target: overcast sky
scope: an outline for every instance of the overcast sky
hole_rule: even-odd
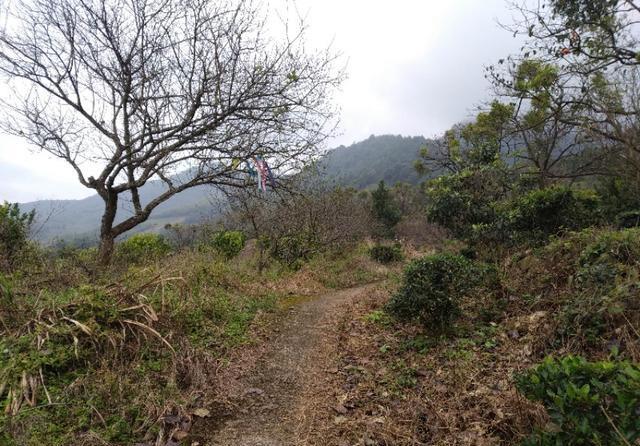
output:
[[[313,0],[298,0],[298,9],[308,18],[311,45],[320,47],[330,42],[345,57],[348,77],[336,99],[341,109],[341,133],[330,145],[349,144],[376,134],[392,134],[436,136],[457,122],[472,117],[474,108],[490,98],[490,91],[483,75],[483,67],[517,50],[517,43],[508,32],[501,29],[496,22],[509,22],[510,14],[505,0]],[[79,185],[71,169],[64,162],[30,151],[27,145],[17,138],[0,135],[0,200],[25,202],[39,199],[82,198],[93,193]]]

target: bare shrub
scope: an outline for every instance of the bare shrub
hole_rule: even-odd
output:
[[[415,248],[431,247],[436,248],[442,247],[444,243],[450,236],[449,232],[444,228],[434,223],[429,222],[427,216],[422,214],[414,214],[405,217],[400,221],[396,227],[396,235],[399,240],[406,244],[410,245]]]

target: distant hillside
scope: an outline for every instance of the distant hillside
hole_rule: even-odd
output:
[[[372,136],[365,140],[346,147],[341,146],[329,152],[320,163],[328,176],[333,178],[342,185],[364,189],[373,186],[382,180],[391,185],[400,182],[416,184],[423,180],[418,176],[413,167],[414,161],[418,158],[420,149],[431,141],[423,137],[407,137],[392,135],[384,135],[382,136]]]
[[[407,137],[387,135],[371,137],[348,147],[342,146],[328,152],[319,163],[323,173],[341,185],[363,189],[375,186],[381,179],[391,185],[399,182],[418,183],[420,179],[413,169],[413,162],[417,159],[420,148],[430,141],[422,137]],[[26,211],[36,210],[38,217],[36,238],[46,243],[61,239],[82,244],[92,244],[97,238],[100,219],[103,209],[103,201],[95,195],[81,200],[46,200],[21,204],[21,208]],[[157,208],[152,214],[149,220],[131,232],[159,231],[168,223],[194,223],[217,216],[220,209],[214,188],[202,187],[182,192]],[[142,202],[147,202],[160,193],[164,186],[159,182],[149,182],[141,191]],[[126,200],[120,200],[117,221],[121,221],[130,214],[131,204]]]
[[[92,244],[97,238],[100,219],[104,208],[102,199],[96,195],[80,200],[46,200],[21,204],[21,209],[28,211],[35,209],[38,217],[35,226],[37,240],[45,242],[51,242],[58,238],[81,244]],[[212,188],[201,187],[185,191],[157,207],[149,219],[131,232],[159,231],[168,223],[196,223],[204,218],[213,217],[219,213],[219,208],[216,204],[215,192]],[[158,182],[149,182],[141,191],[141,197],[143,204],[159,194],[163,185]],[[118,216],[115,222],[120,222],[131,214],[131,203],[125,199],[119,202]]]

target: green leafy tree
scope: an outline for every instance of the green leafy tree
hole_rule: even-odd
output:
[[[514,112],[513,106],[494,101],[488,110],[479,113],[474,122],[466,124],[458,124],[444,134],[442,138],[432,143],[430,147],[423,147],[420,152],[420,158],[414,163],[414,167],[421,175],[433,172],[443,172],[451,174],[459,173],[466,169],[471,169],[492,163],[502,158],[502,152],[508,149],[508,125]]]
[[[392,235],[394,226],[401,220],[401,214],[397,207],[389,190],[385,186],[384,181],[380,181],[377,189],[372,192],[372,211],[375,218],[382,224],[384,231],[384,235]]]
[[[445,133],[443,140],[445,145],[434,152],[424,150],[416,165],[419,169],[445,168],[449,173],[428,182],[425,191],[427,198],[427,213],[430,219],[452,231],[457,237],[465,237],[469,235],[473,225],[487,223],[493,220],[494,216],[491,203],[505,198],[512,182],[510,168],[504,161],[505,154],[508,150],[508,126],[514,112],[513,106],[494,101],[489,110],[478,114],[474,122],[461,126],[457,126]]]
[[[638,118],[640,111],[640,59],[638,51],[640,47],[640,2],[633,0],[547,0],[534,5],[527,3],[514,3],[515,10],[522,13],[510,30],[526,39],[521,53],[500,61],[510,72],[526,63],[532,66],[528,59],[537,59],[544,72],[553,67],[553,79],[547,78],[537,85],[519,85],[510,79],[510,73],[500,78],[500,70],[490,66],[491,76],[508,89],[531,92],[551,82],[555,90],[550,97],[550,112],[565,125],[572,125],[580,137],[590,140],[595,147],[589,154],[597,160],[599,172],[614,176],[624,175],[627,181],[640,182],[640,122]]]

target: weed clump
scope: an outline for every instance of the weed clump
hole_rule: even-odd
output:
[[[561,359],[548,358],[536,367],[516,376],[516,386],[528,399],[543,403],[552,421],[553,431],[548,430],[536,432],[522,444],[527,446],[542,445],[576,445],[589,444],[612,445],[634,444],[640,437],[640,368],[636,365],[623,361],[614,362],[608,361],[590,362],[580,357],[569,356]]]
[[[507,285],[513,293],[534,296],[531,303],[541,310],[550,311],[555,329],[549,331],[540,339],[557,347],[562,345],[572,352],[582,351],[586,348],[598,351],[606,351],[613,345],[632,357],[639,352],[627,351],[626,346],[633,347],[640,313],[640,284],[638,280],[640,268],[640,228],[621,230],[588,229],[567,235],[511,264],[507,273],[508,281]]]

